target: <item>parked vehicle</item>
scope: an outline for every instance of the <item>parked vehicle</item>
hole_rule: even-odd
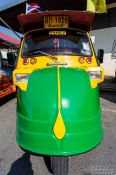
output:
[[[103,137],[103,132],[101,118],[101,110],[99,96],[98,84],[104,80],[104,72],[99,63],[103,62],[103,50],[98,50],[98,55],[96,57],[89,33],[92,22],[95,14],[87,12],[57,10],[55,11],[49,11],[25,15],[20,15],[18,19],[24,32],[24,36],[22,40],[16,69],[14,70],[13,75],[14,84],[18,87],[17,107],[16,138],[17,142],[24,150],[44,155],[50,156],[51,162],[51,168],[54,175],[68,175],[68,158],[70,155],[74,155],[86,152],[96,147],[101,141]]]
[[[14,84],[13,86],[12,73],[14,69],[14,65],[16,58],[15,52],[10,52],[7,50],[3,51],[5,50],[1,50],[0,53],[0,99],[1,99],[6,96],[13,93],[16,93],[16,87]]]

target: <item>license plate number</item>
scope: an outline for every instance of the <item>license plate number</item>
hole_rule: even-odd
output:
[[[45,16],[44,19],[44,28],[68,28],[68,16]]]

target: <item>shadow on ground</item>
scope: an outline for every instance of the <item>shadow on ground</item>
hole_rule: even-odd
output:
[[[52,173],[51,163],[51,159],[50,156],[44,156],[44,158],[43,156],[44,160],[47,170],[48,168],[49,173]]]
[[[0,106],[4,105],[6,103],[16,97],[16,94],[11,94],[1,99],[0,100]]]
[[[16,160],[11,166],[11,168],[7,175],[34,175],[33,168],[32,170],[32,165],[30,159],[30,154],[28,153],[24,153],[22,157]]]
[[[116,103],[116,92],[106,91],[100,91],[100,97],[101,97],[113,103]]]

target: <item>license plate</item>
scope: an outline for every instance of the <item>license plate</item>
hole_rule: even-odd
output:
[[[51,28],[68,28],[68,25],[69,21],[68,16],[45,16],[44,19],[44,28],[48,29]]]

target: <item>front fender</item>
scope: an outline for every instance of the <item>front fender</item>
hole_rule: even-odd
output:
[[[36,153],[55,155],[70,155],[77,154],[88,151],[97,145],[101,141],[103,134],[101,123],[101,113],[98,88],[91,88],[90,80],[87,72],[81,69],[77,69],[60,67],[53,67],[47,69],[37,70],[32,73],[29,78],[27,90],[23,91],[19,89],[18,93],[17,110],[17,141],[19,145],[26,149]],[[58,115],[59,111],[62,119],[63,124],[61,125],[60,124],[56,127],[57,133],[54,128],[57,122]],[[62,125],[64,125],[65,129],[61,138],[58,137],[57,132],[61,132],[61,134],[63,129]]]

